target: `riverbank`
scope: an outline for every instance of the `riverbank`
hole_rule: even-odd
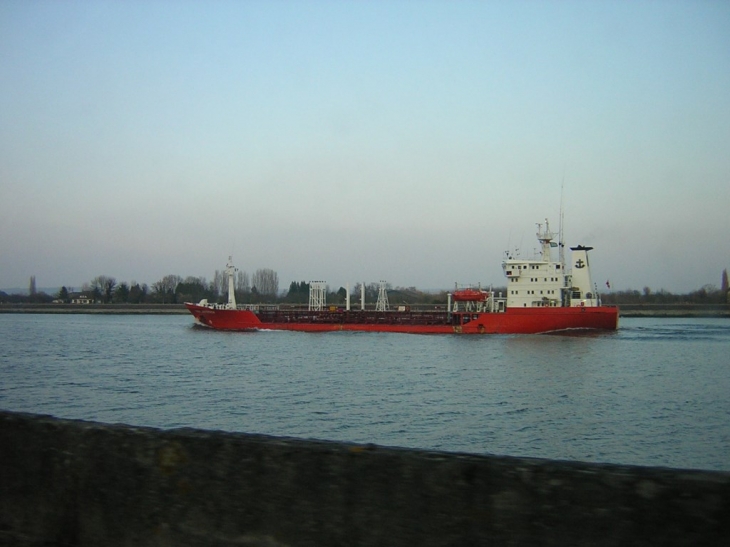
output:
[[[626,304],[619,305],[620,313],[620,317],[673,317],[677,318],[688,317],[726,317],[730,318],[730,306],[726,304]]]
[[[187,310],[183,304],[57,304],[2,303],[0,307],[0,313],[27,313],[50,314],[118,314],[173,315],[188,314]]]

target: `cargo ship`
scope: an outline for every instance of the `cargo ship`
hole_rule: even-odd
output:
[[[364,284],[361,284],[360,306],[351,306],[351,296],[348,288],[344,305],[328,306],[326,302],[326,282],[311,282],[308,306],[256,304],[237,305],[234,288],[235,269],[230,256],[226,269],[228,280],[228,303],[212,304],[205,301],[185,304],[199,325],[215,329],[236,331],[281,330],[313,332],[356,331],[431,334],[534,334],[576,330],[610,331],[618,328],[618,307],[602,305],[598,291],[591,278],[588,254],[593,248],[581,245],[571,247],[570,268],[566,268],[561,230],[558,242],[547,221],[537,225],[537,236],[541,250],[534,258],[521,259],[518,252],[506,251],[501,267],[507,281],[506,294],[481,287],[456,287],[446,295],[446,305],[417,310],[415,306],[389,307],[385,282],[381,282],[378,299],[374,306],[365,302]]]

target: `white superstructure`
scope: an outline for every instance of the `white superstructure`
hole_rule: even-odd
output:
[[[543,228],[542,224],[538,224],[537,238],[541,245],[540,255],[532,259],[522,259],[509,252],[502,265],[504,273],[508,280],[507,291],[507,308],[526,307],[546,307],[579,306],[592,307],[600,305],[592,284],[587,253],[592,247],[577,246],[571,248],[572,270],[567,272],[564,262],[560,260],[554,261],[551,256],[551,249],[563,243],[554,241],[556,235],[550,231],[547,219]]]

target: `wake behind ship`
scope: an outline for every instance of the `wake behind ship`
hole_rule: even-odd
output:
[[[601,305],[596,285],[592,284],[588,255],[592,247],[581,246],[571,247],[571,268],[567,270],[561,251],[558,260],[552,260],[551,249],[558,246],[546,220],[544,228],[538,223],[537,237],[541,247],[540,255],[532,259],[523,259],[508,252],[501,266],[508,283],[505,296],[480,288],[458,288],[447,294],[447,305],[441,309],[416,310],[406,306],[389,309],[385,287],[381,283],[381,295],[374,309],[366,309],[363,292],[359,309],[352,309],[348,290],[344,307],[326,305],[326,283],[311,282],[309,306],[273,305],[236,305],[234,289],[235,270],[230,256],[226,271],[228,278],[228,304],[210,304],[206,301],[185,304],[199,324],[219,330],[251,331],[256,330],[285,330],[315,332],[340,331],[358,331],[436,334],[456,333],[463,334],[534,334],[575,329],[616,330],[618,326],[618,307]]]

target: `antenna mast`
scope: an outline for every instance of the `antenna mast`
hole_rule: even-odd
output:
[[[563,181],[562,179],[561,186],[560,212],[559,221],[558,243],[559,247],[559,261],[564,272],[565,265],[564,254],[564,212],[563,203],[564,189],[565,169],[564,167]]]

